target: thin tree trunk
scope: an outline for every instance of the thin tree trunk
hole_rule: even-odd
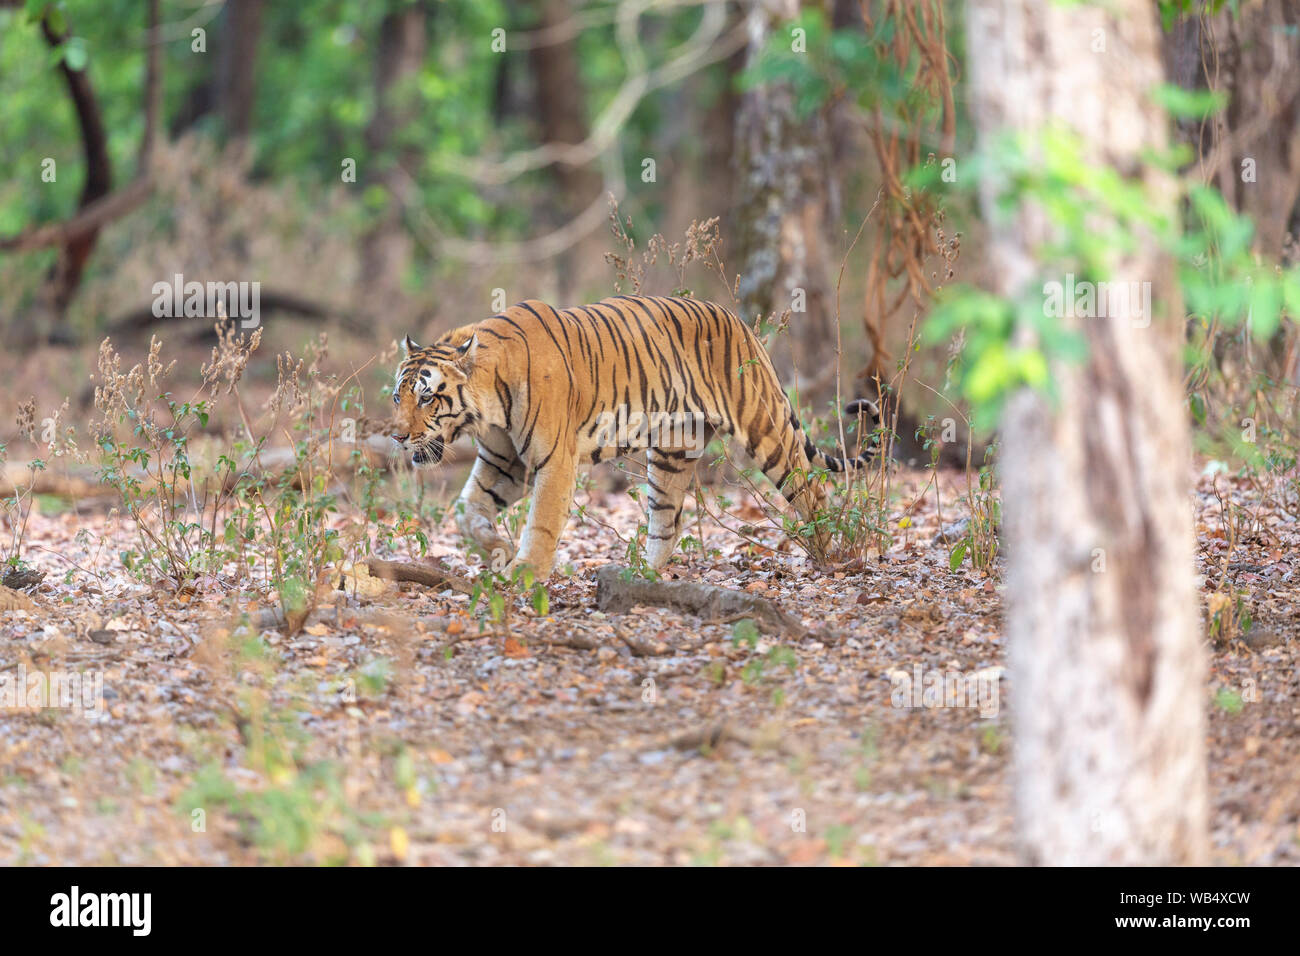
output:
[[[739,220],[737,224],[741,312],[748,322],[761,313],[774,324],[790,309],[790,330],[769,340],[769,350],[783,381],[790,382],[797,366],[801,382],[812,378],[825,369],[835,346],[830,268],[835,255],[828,242],[831,167],[826,123],[819,112],[805,118],[797,114],[790,84],[782,81],[760,85],[743,94],[736,120],[736,143]],[[749,31],[748,60],[753,64],[777,28],[799,15],[799,0],[752,0],[748,12]]]
[[[1300,84],[1295,80],[1300,64],[1300,6],[1290,0],[1260,0],[1235,11],[1226,7],[1217,14],[1183,18],[1163,39],[1163,55],[1172,82],[1188,89],[1214,88],[1230,94],[1225,110],[1205,120],[1182,120],[1179,131],[1207,163],[1206,173],[1238,210],[1249,215],[1256,224],[1254,248],[1270,262],[1282,257],[1289,228],[1300,210]]]
[[[530,54],[536,88],[536,101],[541,143],[576,144],[583,142],[589,134],[584,91],[578,67],[578,55],[575,37],[533,47]],[[590,166],[570,166],[560,162],[553,167],[554,175],[561,190],[563,211],[567,215],[574,215],[591,203],[600,178]],[[551,31],[569,21],[573,15],[568,0],[542,0],[537,31]]]
[[[585,93],[578,66],[576,36],[536,46],[529,52],[535,87],[539,140],[542,144],[576,144],[584,142],[589,135]],[[573,166],[559,163],[551,167],[559,192],[547,215],[556,227],[573,220],[597,198],[601,177],[591,165]],[[564,305],[572,302],[576,292],[574,280],[578,273],[577,265],[583,258],[583,242],[558,254],[556,265],[557,297]],[[573,14],[568,0],[541,0],[536,31],[552,31],[569,21]]]
[[[218,70],[218,104],[224,134],[236,157],[242,161],[247,159],[256,89],[256,61],[262,29],[265,0],[227,0]]]
[[[427,51],[427,15],[422,4],[396,6],[382,19],[375,64],[376,110],[366,130],[366,143],[373,171],[365,178],[383,188],[388,200],[379,220],[367,233],[361,244],[362,271],[371,312],[378,303],[384,308],[400,299],[402,272],[411,259],[413,244],[403,220],[403,208],[407,205],[412,185],[402,167],[412,171],[418,166],[419,149],[414,143],[403,141],[403,133],[417,117],[415,83]]]
[[[86,167],[86,176],[78,207],[84,209],[111,192],[113,174],[105,127],[88,69],[72,70],[65,59],[60,62],[60,69],[77,116]],[[58,326],[80,285],[84,270],[97,242],[99,230],[95,228],[70,235],[61,250],[42,294],[46,305],[37,324]],[[52,50],[67,40],[70,32],[56,33],[51,26],[51,21],[47,16],[41,23],[43,35]]]
[[[1015,746],[1015,797],[1022,854],[1032,864],[1196,864],[1206,860],[1205,669],[1200,643],[1189,489],[1189,439],[1179,373],[1182,322],[1169,264],[1148,239],[1138,236],[1135,251],[1116,254],[1108,279],[1148,281],[1163,312],[1146,327],[1132,309],[1110,308],[1114,315],[1061,321],[1086,336],[1087,361],[1053,368],[1060,402],[1027,391],[1012,398],[1002,423],[1002,491],[1007,552],[1007,622]],[[1142,151],[1164,146],[1166,121],[1147,96],[1162,77],[1155,7],[1146,0],[1115,0],[1109,8],[970,0],[968,19],[973,114],[982,148],[991,149],[1000,130],[1040,131],[1049,122],[1065,123],[1079,134],[1085,161],[1136,175]],[[1034,254],[1053,235],[1042,210],[1027,202],[1009,222],[995,211],[995,184],[981,183],[981,206],[991,224],[991,270],[1000,293],[1013,297],[1046,281]],[[1096,29],[1106,37],[1108,54],[1089,52]],[[1151,196],[1172,196],[1151,173]]]

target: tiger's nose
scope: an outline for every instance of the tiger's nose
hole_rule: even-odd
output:
[[[409,438],[409,434],[400,434],[392,433],[391,436],[393,440],[399,443],[403,443]]]

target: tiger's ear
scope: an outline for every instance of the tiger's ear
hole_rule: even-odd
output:
[[[473,367],[477,349],[477,336],[475,332],[456,350],[455,364],[462,373],[468,374]]]
[[[444,333],[437,339],[436,344],[442,346],[451,346],[458,347],[464,345],[474,334],[475,330],[473,325],[467,325],[451,329]]]
[[[403,346],[408,357],[413,352],[419,350],[421,347],[408,335],[406,335],[403,342]]]

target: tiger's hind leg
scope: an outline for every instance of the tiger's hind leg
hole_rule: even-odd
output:
[[[650,448],[647,453],[647,475],[650,492],[647,544],[647,563],[657,571],[666,565],[676,546],[681,532],[684,497],[693,480],[698,459],[685,450]]]
[[[752,456],[768,479],[774,484],[786,502],[792,506],[805,526],[804,536],[812,542],[812,549],[819,557],[824,555],[830,542],[829,531],[820,520],[828,498],[823,483],[812,475],[813,469],[806,447],[801,441],[802,432],[791,426],[772,430],[760,436],[752,436],[749,445]]]

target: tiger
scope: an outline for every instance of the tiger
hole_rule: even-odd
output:
[[[644,450],[649,507],[644,560],[656,572],[664,567],[676,548],[683,524],[683,502],[700,456],[715,433],[732,434],[805,522],[825,503],[826,493],[816,474],[861,469],[870,456],[839,458],[823,452],[808,438],[762,343],[752,329],[724,306],[693,298],[619,294],[592,304],[558,310],[531,298],[475,324],[450,330],[429,347],[404,337],[404,355],[394,379],[392,438],[416,467],[438,465],[447,445],[466,435],[475,441],[477,457],[453,510],[458,530],[467,541],[499,559],[507,576],[529,568],[535,580],[547,581],[554,568],[557,545],[570,515],[578,468]],[[517,550],[498,533],[497,516],[532,489],[532,496]],[[864,415],[870,428],[879,417],[875,403],[861,398],[847,410]]]

